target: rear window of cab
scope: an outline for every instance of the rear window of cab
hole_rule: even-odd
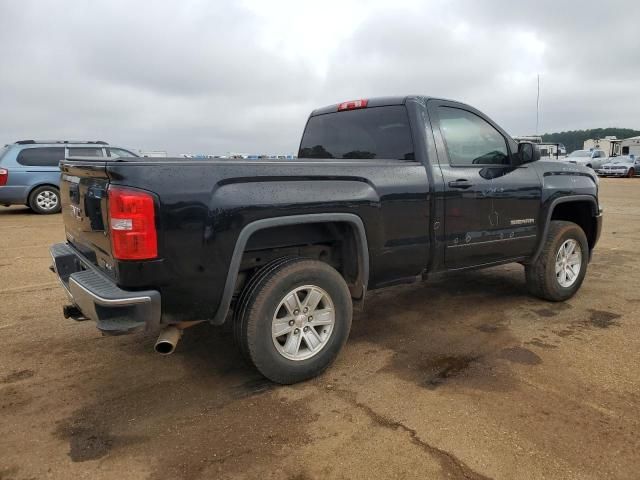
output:
[[[403,105],[366,108],[325,114],[310,117],[304,132],[299,152],[299,158],[331,159],[383,159],[414,160],[415,156],[407,111]]]

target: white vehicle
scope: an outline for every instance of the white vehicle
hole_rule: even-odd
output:
[[[598,169],[605,163],[609,163],[609,158],[603,150],[597,150],[576,150],[567,156],[565,160],[571,163],[586,166],[593,169]]]
[[[528,142],[536,144],[540,144],[544,142],[542,142],[542,137],[540,136],[516,136],[512,137],[515,141],[519,143],[524,142]]]
[[[564,145],[560,143],[539,143],[538,146],[540,153],[542,159],[563,159],[566,155],[566,149]]]
[[[603,176],[614,176],[631,178],[640,173],[640,158],[636,158],[633,154],[632,155],[624,156],[613,157],[610,162],[606,163],[601,167],[596,170],[597,174]]]

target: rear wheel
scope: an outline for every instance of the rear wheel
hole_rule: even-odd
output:
[[[552,221],[541,253],[536,261],[525,266],[525,272],[527,285],[529,292],[538,297],[552,301],[563,301],[573,296],[581,286],[586,273],[589,253],[587,240],[584,232],[576,223],[565,221]]]
[[[275,262],[263,268],[245,288],[238,303],[234,318],[234,329],[235,337],[244,355],[264,376],[277,383],[291,384],[317,376],[327,368],[335,359],[347,340],[351,326],[352,306],[350,294],[345,281],[337,271],[324,262],[300,258],[287,258]]]
[[[29,197],[29,207],[35,212],[39,214],[52,214],[60,212],[61,208],[60,195],[59,190],[55,187],[46,185],[44,186],[40,186],[33,190]]]
[[[627,178],[631,178],[635,176],[635,172],[634,168],[630,168],[627,174]]]

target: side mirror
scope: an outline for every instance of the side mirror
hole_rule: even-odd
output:
[[[540,159],[541,154],[539,148],[534,144],[530,142],[522,142],[518,144],[518,156],[519,164],[524,164],[534,162]]]

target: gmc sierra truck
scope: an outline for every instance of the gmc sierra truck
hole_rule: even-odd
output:
[[[54,269],[69,297],[63,316],[79,320],[92,319],[104,334],[122,334],[142,330],[158,330],[157,352],[172,353],[184,329],[199,322],[221,325],[230,321],[241,353],[267,378],[286,385],[320,374],[335,359],[349,336],[353,304],[361,308],[368,290],[421,280],[430,275],[516,262],[522,264],[530,293],[551,302],[567,300],[580,288],[602,227],[597,175],[589,168],[563,162],[541,160],[534,144],[517,142],[482,112],[458,102],[420,96],[358,99],[318,109],[308,117],[297,160],[94,158],[69,158],[61,162],[61,200],[67,242],[51,246]]]

